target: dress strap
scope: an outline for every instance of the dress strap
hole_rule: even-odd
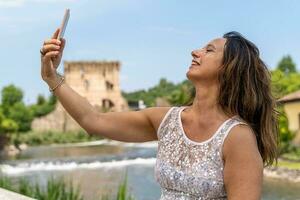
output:
[[[233,116],[235,117],[231,118],[229,122],[225,124],[225,125],[221,131],[222,136],[220,148],[221,148],[221,152],[222,151],[223,145],[226,138],[229,134],[231,129],[237,125],[241,125],[240,124],[249,126],[246,122],[242,121],[238,116]]]
[[[171,114],[172,110],[174,110],[175,107],[171,107],[166,113],[161,121],[159,126],[157,130],[157,135],[158,139],[159,139],[161,135],[161,131],[162,131],[161,129],[166,125],[168,116]]]

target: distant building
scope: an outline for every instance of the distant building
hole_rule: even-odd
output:
[[[288,120],[288,124],[289,130],[294,131],[296,132],[296,136],[293,141],[294,144],[299,145],[300,145],[300,90],[293,93],[291,93],[285,96],[278,100],[278,102],[283,104],[284,110],[287,116]]]
[[[82,96],[86,98],[99,112],[111,111],[116,112],[129,110],[129,108],[126,100],[122,97],[120,87],[119,80],[120,62],[94,61],[89,61],[67,62],[64,62],[64,72],[65,80],[68,85]],[[35,119],[32,123],[32,129],[36,131],[53,130],[61,131],[76,130],[81,129],[79,125],[72,119],[59,102],[58,102],[54,111],[46,116]]]
[[[131,110],[136,110],[134,111],[139,110],[146,108],[146,105],[145,105],[143,100],[138,100],[140,101],[128,101],[128,105],[130,109]]]

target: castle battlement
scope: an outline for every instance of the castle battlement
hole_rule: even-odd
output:
[[[124,111],[129,109],[127,101],[122,97],[120,87],[119,80],[120,62],[116,61],[64,61],[64,74],[66,83],[74,90],[89,101],[99,112],[108,111]],[[45,130],[54,129],[62,131],[78,129],[79,127],[76,123],[66,112],[59,101],[54,112],[44,117],[34,120],[32,124],[32,129],[37,130]]]

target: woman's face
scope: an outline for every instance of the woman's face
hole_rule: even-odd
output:
[[[204,47],[200,49],[192,50],[191,54],[193,58],[187,74],[188,79],[194,82],[205,80],[206,82],[217,81],[218,77],[218,72],[222,64],[223,54],[224,47],[226,40],[225,38],[218,38],[211,41]]]

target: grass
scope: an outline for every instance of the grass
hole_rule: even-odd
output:
[[[19,133],[15,133],[9,134],[10,140],[10,144],[15,144],[13,145],[17,146],[23,143],[32,146],[42,145],[57,144],[71,143],[92,141],[101,139],[101,137],[97,137],[88,135],[88,134],[83,131],[71,132],[60,132],[48,131],[46,132],[35,132]]]
[[[72,183],[67,184],[61,179],[57,179],[57,180],[52,178],[47,181],[47,185],[45,189],[41,189],[41,187],[37,184],[34,185],[30,184],[28,180],[24,179],[22,179],[18,180],[17,184],[13,185],[11,181],[8,177],[1,177],[0,180],[0,187],[29,197],[35,198],[39,200],[83,200],[83,198],[79,191],[79,187],[75,187]]]
[[[127,195],[128,191],[127,193],[127,173],[126,171],[126,175],[124,180],[123,183],[120,184],[117,195],[117,200],[134,200],[134,198],[130,195],[131,194]]]
[[[125,177],[123,182],[119,185],[118,190],[116,197],[116,199],[114,200],[134,200],[134,197],[128,192],[127,183],[127,170],[125,176]],[[101,200],[111,200],[112,198],[107,195],[102,195]]]
[[[291,169],[296,170],[294,169],[300,170],[300,162],[296,162],[283,160],[278,160],[278,165],[276,166],[281,167],[283,167],[289,169]]]
[[[300,147],[293,147],[291,151],[287,153],[282,154],[281,157],[284,159],[292,161],[299,161],[300,163]]]
[[[80,188],[75,186],[70,182],[67,184],[62,178],[58,179],[54,179],[52,178],[47,181],[47,186],[43,189],[37,184],[34,185],[29,183],[29,181],[25,179],[18,179],[17,184],[13,184],[11,180],[7,177],[0,177],[0,187],[20,194],[40,200],[84,200],[80,192]],[[116,198],[116,200],[134,200],[133,196],[128,193],[127,184],[127,174],[124,180],[119,186]],[[107,195],[104,195],[99,198],[102,200],[111,200],[112,198]]]

